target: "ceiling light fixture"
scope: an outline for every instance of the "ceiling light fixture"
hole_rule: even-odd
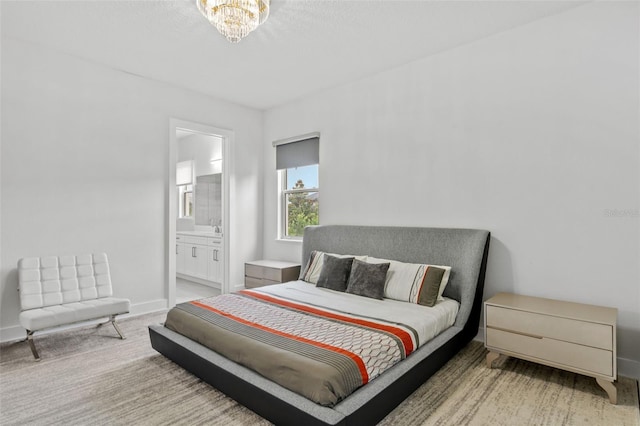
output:
[[[237,43],[264,22],[265,22],[269,15],[269,8],[270,0],[196,0],[198,8],[201,12],[218,30],[223,35],[232,43]]]

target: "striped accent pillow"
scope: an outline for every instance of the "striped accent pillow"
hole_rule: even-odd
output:
[[[434,288],[422,286],[426,277],[428,282],[434,279],[433,273],[437,273],[439,277],[438,269],[444,270],[439,281],[437,296],[438,301],[444,300],[442,295],[449,279],[451,267],[438,265],[418,264],[408,263],[391,260],[368,257],[366,262],[373,263],[384,263],[389,262],[390,264],[385,285],[384,297],[391,299],[413,303],[419,303],[421,292],[429,289],[432,294]]]
[[[351,257],[366,262],[368,256],[340,255],[342,254],[327,253],[320,251],[315,251],[315,250],[310,253],[309,259],[305,267],[300,276],[300,279],[312,284],[317,284],[324,262],[324,254],[340,258],[344,258]]]

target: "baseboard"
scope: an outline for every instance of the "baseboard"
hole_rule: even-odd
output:
[[[618,376],[622,376],[640,380],[640,361],[617,357],[617,362]],[[484,343],[485,337],[484,328],[480,327],[478,333],[473,340],[479,341]]]
[[[246,289],[245,288],[244,284],[238,284],[240,285],[236,285],[230,288],[230,292],[236,292],[242,290]]]
[[[193,282],[213,288],[218,290],[222,290],[222,284],[220,283],[210,281],[202,279],[197,277],[176,273],[176,277],[185,280]]]
[[[131,305],[130,313],[120,316],[120,318],[127,318],[160,311],[168,309],[168,299],[158,299],[150,301],[134,304]]]
[[[166,310],[168,305],[167,299],[160,299],[151,301],[134,304],[131,305],[130,310],[128,314],[118,316],[119,319],[133,317],[145,314]],[[26,332],[24,328],[19,325],[0,328],[0,343],[26,339]],[[104,317],[100,319],[91,320],[80,323],[65,325],[37,332],[36,335],[41,335],[73,328],[79,325],[88,325],[97,324],[104,321]]]
[[[479,341],[484,343],[485,339],[484,327],[480,327],[477,334],[474,338],[473,340]]]
[[[624,358],[617,358],[618,375],[635,379],[640,380],[640,361],[633,360]]]
[[[15,326],[0,328],[0,343],[8,342],[10,341],[21,340],[26,339],[26,331],[23,327],[19,326]]]

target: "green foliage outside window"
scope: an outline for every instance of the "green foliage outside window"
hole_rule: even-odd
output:
[[[303,231],[306,226],[319,224],[318,207],[318,192],[296,192],[288,194],[287,202],[288,214],[287,223],[287,236],[303,236]],[[293,189],[295,190],[304,189],[304,184],[302,180],[298,180]]]

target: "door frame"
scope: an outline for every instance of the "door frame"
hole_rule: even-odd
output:
[[[230,213],[230,182],[232,159],[232,150],[234,135],[234,131],[204,124],[173,118],[169,119],[169,148],[168,175],[166,191],[167,199],[165,208],[167,248],[165,255],[167,279],[166,293],[168,308],[175,306],[176,296],[176,254],[174,249],[176,242],[177,200],[176,191],[176,169],[178,146],[176,133],[178,129],[200,134],[214,136],[222,138],[222,214],[223,248],[224,252],[223,261],[223,272],[222,293],[230,292],[229,278],[230,238],[229,234],[231,227],[232,217]]]

